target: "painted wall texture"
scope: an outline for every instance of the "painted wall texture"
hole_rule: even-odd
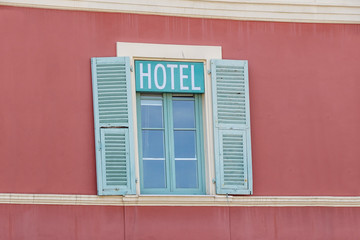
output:
[[[360,93],[360,25],[255,22],[124,14],[35,9],[0,6],[0,192],[5,193],[35,193],[96,194],[96,182],[90,58],[116,55],[116,41],[170,44],[209,45],[222,46],[224,59],[245,59],[249,61],[250,94],[254,188],[254,195],[330,195],[337,196],[360,195],[360,160]],[[351,213],[351,209],[325,209],[307,210],[291,222],[281,221],[282,209],[258,209],[261,213],[250,218],[253,222],[269,221],[277,223],[274,219],[269,220],[264,212],[273,211],[279,215],[279,223],[288,227],[295,226],[297,221],[307,222],[304,232],[317,231],[316,221],[328,221],[322,227],[335,232],[334,225],[346,223],[336,221],[336,217],[343,214],[351,214],[347,221],[359,222],[359,214]],[[74,219],[78,213],[70,210],[74,207],[14,206],[8,209],[1,206],[1,211],[14,211],[14,218],[19,210],[22,217],[9,222],[12,226],[0,224],[1,228],[12,229],[37,207],[44,223],[49,224],[56,211],[67,211]],[[101,211],[96,207],[90,207],[99,212],[99,217],[79,223],[95,227],[97,221],[111,222],[114,217],[121,227],[122,216],[115,215],[110,211]],[[235,225],[230,232],[235,238],[244,232],[252,236],[267,236],[267,229],[255,232]],[[210,214],[220,214],[216,221],[227,217],[227,208],[221,209],[214,208]],[[113,234],[122,234],[120,228],[111,227],[101,230]],[[45,232],[33,239],[46,239],[49,233]],[[63,233],[67,239],[77,239],[72,233]],[[128,211],[146,212],[146,208],[133,208]],[[230,212],[243,211],[246,216],[248,208],[234,209]],[[76,210],[82,216],[87,212],[81,207]],[[287,236],[285,228],[280,228],[283,232],[271,233]],[[116,208],[117,212],[123,212],[123,208]],[[320,219],[327,214],[330,219]],[[288,214],[298,211],[295,207]],[[2,220],[7,215],[0,214]],[[8,234],[15,234],[13,229]],[[66,215],[62,221],[66,223]]]
[[[331,240],[340,239],[355,240],[359,239],[359,230],[356,226],[360,225],[360,208],[293,208],[251,207],[247,208],[209,207],[125,207],[86,206],[15,205],[14,205],[0,205],[0,239],[22,239],[33,240],[61,239],[76,240],[80,239],[95,240],[155,239],[160,240],[172,239],[177,240],[183,239],[194,240],[201,239],[218,240],[243,239],[260,240],[264,239],[273,240],[292,239],[296,240],[311,239],[322,239]]]

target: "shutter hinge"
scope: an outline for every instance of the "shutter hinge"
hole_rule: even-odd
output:
[[[135,183],[138,183],[138,178],[135,178]]]
[[[130,65],[130,71],[133,72],[133,67],[134,66]]]
[[[211,74],[211,70],[208,70],[207,73],[210,74]]]
[[[217,183],[216,182],[215,178],[213,178],[212,181],[213,184]]]

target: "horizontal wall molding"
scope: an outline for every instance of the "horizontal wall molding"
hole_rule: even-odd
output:
[[[360,0],[258,0],[155,0],[151,1],[143,0],[42,0],[0,0],[0,5],[5,5],[54,9],[92,11],[109,12],[117,12],[143,14],[175,16],[202,18],[211,18],[241,20],[262,21],[293,22],[345,23],[349,23],[356,24],[360,23]]]
[[[91,205],[114,206],[219,206],[242,207],[360,207],[360,197],[343,197],[321,196],[233,196],[213,195],[191,196],[161,196],[157,195],[127,196],[107,196],[85,195],[40,194],[26,194],[2,193],[0,196],[0,204],[15,204],[56,205]]]

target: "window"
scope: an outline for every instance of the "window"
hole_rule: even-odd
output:
[[[165,93],[160,95],[138,94],[137,101],[139,138],[140,179],[141,193],[172,194],[204,194],[203,183],[203,161],[202,124],[201,95],[197,94],[190,95]]]
[[[162,93],[135,93],[135,77],[130,65],[134,66],[133,57],[92,58],[92,76],[93,84],[95,139],[98,195],[152,194],[252,194],[251,150],[247,61],[235,60],[212,60],[210,65],[209,53],[213,50],[206,51],[206,47],[170,45],[142,44],[131,44],[127,43],[121,52],[132,51],[137,53],[132,56],[148,58],[152,57],[160,62],[163,57],[175,59],[198,59],[204,61],[210,74],[205,77],[205,93],[189,95]],[[187,110],[193,101],[195,126],[179,126],[173,114],[185,104]],[[177,142],[176,138],[184,139],[195,134],[195,138],[192,150],[186,147],[187,141]],[[202,51],[206,56],[201,57]],[[164,86],[158,82],[160,88]],[[160,71],[166,71],[159,67]],[[152,138],[157,139],[153,143]]]

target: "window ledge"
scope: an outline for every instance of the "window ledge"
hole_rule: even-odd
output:
[[[178,196],[172,195],[144,195],[108,196],[86,195],[41,194],[28,194],[2,193],[0,196],[0,204],[35,204],[40,205],[44,204],[51,205],[92,205],[115,206],[221,206],[244,207],[252,206],[253,207],[294,207],[303,206],[338,207],[360,207],[360,196],[353,197],[311,196],[236,196],[214,195],[199,195],[195,196],[185,195]]]

